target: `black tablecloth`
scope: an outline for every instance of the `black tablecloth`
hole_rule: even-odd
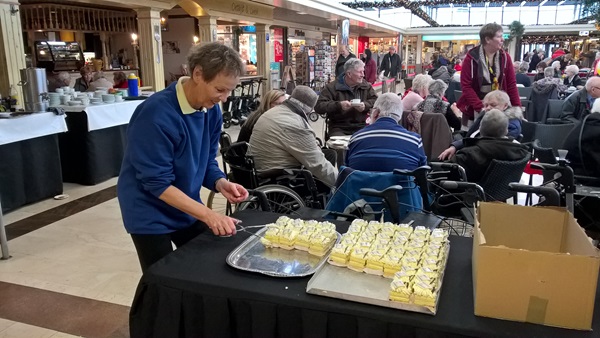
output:
[[[119,174],[126,144],[126,134],[127,124],[93,131],[88,131],[87,113],[83,112],[68,112],[66,120],[69,132],[59,135],[61,161],[63,173],[63,181],[87,185],[95,185]]]
[[[63,189],[61,167],[58,140],[58,136],[54,134],[2,145],[0,145],[0,199],[3,212],[8,212],[26,204],[36,202],[62,193]]]
[[[473,316],[473,290],[471,272],[472,239],[451,236],[451,248],[437,315],[433,316],[318,296],[304,293],[309,278],[277,278],[238,270],[228,266],[225,261],[228,254],[249,235],[242,232],[230,238],[221,238],[205,233],[152,266],[141,279],[130,313],[131,337],[365,337],[407,337],[468,336],[491,337],[497,336],[520,337],[588,337],[599,336],[598,332],[587,332],[554,328]],[[253,211],[246,211],[236,214],[246,225],[263,224],[276,220],[278,215]],[[594,328],[600,329],[600,316],[594,316]],[[338,231],[345,232],[347,224],[338,224]]]

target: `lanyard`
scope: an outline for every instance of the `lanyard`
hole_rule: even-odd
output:
[[[497,78],[494,70],[491,63],[489,61],[487,54],[485,54],[485,59],[487,66],[489,70],[490,75],[490,79],[492,83],[492,91],[496,90],[499,88],[498,84],[498,80]]]

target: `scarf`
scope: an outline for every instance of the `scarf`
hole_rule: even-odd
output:
[[[487,56],[482,45],[479,50],[480,61],[482,66],[482,81],[481,92],[485,94],[495,90],[499,89],[499,84],[498,80],[500,68],[500,61],[499,52],[495,53],[491,62],[488,60]]]
[[[294,98],[289,98],[289,99],[283,102],[282,105],[286,106],[288,108],[294,113],[300,116],[306,121],[308,122],[308,120],[307,116],[305,112],[305,109],[309,109],[309,112],[313,110],[308,108],[308,106],[298,100]]]
[[[432,95],[428,95],[424,101],[422,101],[417,105],[416,110],[426,113],[437,113],[446,114],[449,103],[444,101],[440,98],[436,96]]]

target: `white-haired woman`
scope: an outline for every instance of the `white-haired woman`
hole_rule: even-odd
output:
[[[566,67],[565,72],[564,85],[568,86],[569,87],[574,87],[578,90],[582,89],[584,84],[582,79],[578,76],[579,70],[578,66],[574,65],[570,65]]]
[[[561,78],[562,73],[561,69],[561,65],[560,61],[555,61],[551,63],[551,67],[553,68],[554,72],[554,77],[557,78]]]
[[[423,101],[416,105],[416,110],[426,113],[439,113],[444,114],[449,126],[456,130],[461,130],[461,122],[462,114],[460,110],[456,108],[456,104],[450,105],[450,103],[442,100],[442,97],[447,89],[447,85],[444,81],[437,79],[439,80],[434,80],[430,83],[428,88],[429,94],[424,101]]]
[[[408,91],[402,100],[403,108],[404,111],[411,111],[418,104],[423,101],[425,97],[429,94],[428,89],[429,85],[432,80],[431,76],[423,74],[419,74],[413,79],[412,86],[411,90]]]

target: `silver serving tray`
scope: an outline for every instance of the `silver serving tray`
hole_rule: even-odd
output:
[[[430,307],[393,301],[389,300],[389,296],[390,286],[392,279],[366,273],[354,271],[346,267],[340,267],[329,264],[325,264],[308,282],[306,292],[312,294],[363,303],[415,312],[423,313],[435,316],[441,293],[442,286],[450,248],[448,244],[444,265],[445,267],[440,277],[439,284],[439,290],[435,307]]]
[[[305,251],[297,250],[288,250],[280,248],[267,248],[261,243],[260,239],[267,230],[266,227],[253,234],[229,254],[226,260],[227,264],[235,268],[246,271],[254,272],[276,277],[304,277],[312,274],[325,264],[329,256],[329,252],[322,257],[312,255]],[[338,232],[336,243],[340,241],[341,236]]]

